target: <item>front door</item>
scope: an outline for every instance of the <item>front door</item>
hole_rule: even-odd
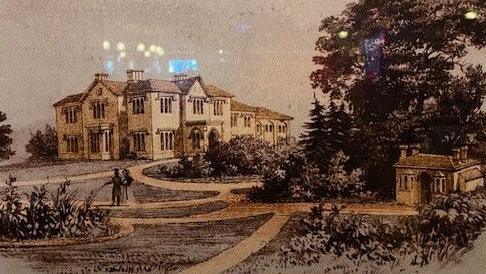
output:
[[[420,176],[420,187],[421,185],[420,192],[420,200],[422,204],[426,204],[431,202],[431,189],[433,181],[432,177],[430,175],[425,172],[423,172]]]

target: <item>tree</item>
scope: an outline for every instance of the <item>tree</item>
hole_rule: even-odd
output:
[[[328,136],[330,145],[330,157],[334,156],[338,151],[345,150],[350,141],[351,134],[352,122],[351,118],[345,110],[344,103],[341,103],[341,105],[339,108],[334,101],[331,101],[329,109],[327,125]]]
[[[0,160],[5,159],[9,159],[12,155],[16,154],[15,153],[11,148],[12,143],[12,139],[10,136],[12,132],[11,126],[8,124],[0,124]],[[0,123],[3,123],[7,118],[6,114],[0,111]]]
[[[327,119],[324,112],[325,110],[324,106],[316,99],[313,103],[313,107],[309,114],[310,118],[310,122],[305,123],[304,127],[306,130],[302,137],[300,142],[305,152],[306,156],[309,161],[317,166],[320,170],[324,172],[327,166],[327,160],[330,154],[329,133],[327,126]]]
[[[55,160],[58,155],[58,142],[56,130],[51,126],[46,124],[44,132],[39,130],[34,134],[31,133],[31,137],[28,144],[26,146],[26,151],[31,154],[30,160],[37,160],[46,161]]]
[[[482,16],[471,20],[464,15],[472,10],[479,14],[486,12],[486,2],[475,0],[409,0],[405,1],[385,0],[363,0],[348,6],[339,17],[332,16],[323,19],[320,29],[323,35],[316,41],[316,49],[321,53],[312,60],[320,67],[311,74],[314,88],[318,88],[335,100],[345,100],[352,110],[357,131],[352,142],[359,145],[351,155],[361,157],[360,164],[366,171],[368,181],[380,186],[392,183],[393,164],[398,158],[398,144],[419,140],[433,151],[448,148],[483,133],[485,117],[478,110],[482,102],[481,98],[485,93],[485,74],[480,66],[473,67],[464,61],[470,48],[483,48],[486,44],[486,19]],[[448,122],[446,113],[448,108],[461,115]],[[429,102],[435,102],[440,110],[435,114],[427,110]],[[464,99],[472,104],[463,105]]]

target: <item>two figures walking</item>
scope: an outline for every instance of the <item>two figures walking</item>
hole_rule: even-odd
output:
[[[107,185],[111,184],[113,185],[112,190],[112,205],[120,206],[122,199],[128,200],[128,187],[132,184],[133,180],[133,179],[130,174],[128,169],[123,170],[121,176],[118,168],[114,168],[114,175],[110,181],[104,184]]]

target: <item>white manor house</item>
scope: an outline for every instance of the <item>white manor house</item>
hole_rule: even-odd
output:
[[[261,107],[250,106],[234,100],[234,95],[213,85],[206,84],[200,76],[190,77],[183,75],[176,75],[173,80],[143,79],[143,70],[127,70],[127,81],[118,81],[108,80],[108,74],[102,73],[95,74],[95,78],[88,86],[84,92],[68,96],[55,103],[55,107],[60,159],[80,159],[101,160],[118,159],[126,155],[153,160],[178,157],[185,155],[191,156],[205,151],[211,143],[221,140],[228,141],[235,136],[248,135],[260,138],[275,146],[289,139],[289,128],[292,117]]]

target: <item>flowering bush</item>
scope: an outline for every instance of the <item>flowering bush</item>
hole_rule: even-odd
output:
[[[24,240],[41,239],[63,237],[83,237],[109,233],[109,228],[108,224],[109,218],[107,211],[92,209],[92,204],[96,195],[96,191],[92,191],[82,204],[76,200],[76,191],[68,192],[69,180],[60,185],[54,194],[48,197],[45,186],[35,187],[30,194],[24,194],[27,198],[27,202],[22,202],[16,187],[11,182],[7,182],[7,186],[0,207],[0,238],[19,240]]]

